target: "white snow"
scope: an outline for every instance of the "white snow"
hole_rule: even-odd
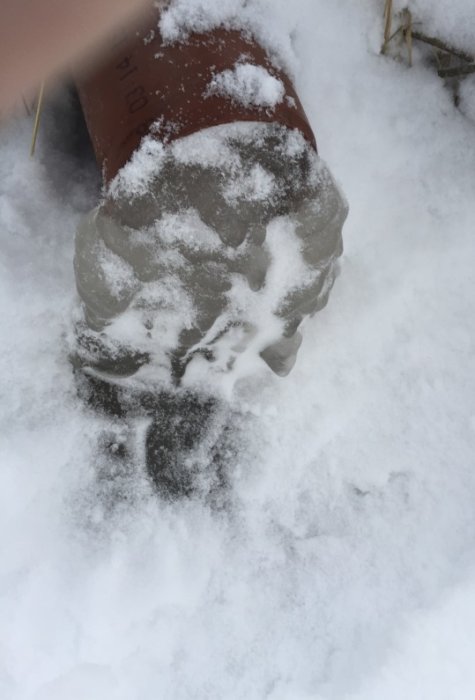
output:
[[[197,499],[170,504],[155,499],[140,476],[130,477],[130,501],[110,505],[95,475],[102,465],[95,443],[109,422],[87,412],[76,396],[65,342],[74,295],[72,264],[74,230],[80,215],[96,201],[90,172],[66,156],[51,135],[66,127],[46,117],[38,159],[28,160],[29,120],[3,125],[0,131],[0,422],[0,697],[4,700],[142,700],[200,698],[295,700],[470,700],[474,697],[475,433],[475,256],[473,178],[475,170],[475,126],[456,109],[435,72],[417,61],[412,69],[376,54],[381,34],[381,3],[322,0],[273,1],[274,22],[291,35],[301,64],[297,86],[317,135],[320,152],[341,182],[350,204],[342,270],[327,308],[307,324],[297,366],[285,381],[265,372],[242,386],[236,400],[249,419],[241,457],[234,466],[229,507],[215,513]],[[463,44],[470,16],[439,3],[438,16]],[[207,0],[210,8],[233,6],[233,2]],[[172,5],[181,10],[192,0]]]
[[[148,136],[141,141],[141,147],[134,152],[131,158],[120,170],[110,185],[109,189],[112,196],[118,197],[125,191],[136,196],[144,195],[147,191],[150,179],[160,171],[164,157],[164,147],[161,141],[152,137]]]
[[[264,67],[243,62],[235,65],[233,69],[226,70],[216,74],[213,78],[206,91],[205,96],[216,95],[221,95],[247,107],[254,106],[266,108],[273,108],[283,100],[285,93],[285,89],[282,81],[273,76]]]
[[[276,186],[275,179],[268,170],[257,164],[247,173],[235,177],[223,191],[224,196],[227,202],[231,203],[236,202],[240,199],[245,199],[251,201],[264,201],[276,194]]]

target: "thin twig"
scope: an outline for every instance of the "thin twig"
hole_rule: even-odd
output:
[[[413,33],[412,14],[409,9],[406,12],[407,24],[405,30],[405,37],[408,50],[408,55],[409,67],[412,67],[413,61],[412,55],[413,41],[412,43]]]
[[[388,39],[388,40],[384,42],[382,49],[382,53],[384,54],[388,44],[403,30],[403,26],[399,26],[392,34]]]
[[[435,37],[431,37],[413,29],[412,32],[412,38],[435,47],[436,48],[457,57],[470,63],[474,61],[474,57],[463,51],[454,48],[443,41]]]
[[[456,77],[470,74],[475,73],[475,63],[470,64],[458,66],[459,67],[443,68],[438,70],[438,74],[440,78]]]
[[[22,101],[25,108],[26,112],[28,116],[31,116],[31,110],[24,95],[22,95]]]
[[[44,92],[45,84],[46,83],[42,82],[40,88],[38,98],[36,111],[31,144],[30,153],[30,157],[33,157],[35,152],[40,122],[43,104]]]

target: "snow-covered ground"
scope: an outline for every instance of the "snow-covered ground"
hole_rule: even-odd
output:
[[[26,120],[3,126],[0,135],[0,370],[0,699],[5,700],[141,700],[172,699],[371,700],[461,700],[475,697],[475,272],[474,201],[475,125],[457,111],[437,75],[416,60],[413,69],[379,55],[383,3],[319,0],[272,0],[267,9],[291,36],[299,61],[298,88],[317,134],[320,151],[341,184],[350,203],[341,273],[327,308],[308,323],[297,366],[285,381],[267,371],[240,390],[240,400],[252,417],[247,440],[233,474],[228,507],[217,513],[198,499],[165,504],[145,490],[139,476],[131,479],[132,500],[113,505],[97,493],[99,462],[95,443],[107,424],[85,411],[75,393],[67,352],[66,336],[75,292],[72,270],[73,234],[80,214],[93,204],[96,191],[88,170],[58,145],[68,129],[48,115],[37,160],[27,158],[32,123]]]

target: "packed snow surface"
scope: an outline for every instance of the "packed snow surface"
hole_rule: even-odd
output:
[[[97,194],[92,167],[66,149],[73,141],[68,108],[46,114],[39,157],[27,158],[31,123],[26,119],[3,125],[0,134],[1,399],[0,404],[0,695],[3,700],[155,700],[159,698],[233,698],[284,700],[466,700],[474,698],[475,592],[475,306],[473,174],[475,170],[475,126],[453,106],[452,96],[430,68],[416,62],[413,69],[377,54],[381,41],[381,3],[322,0],[273,1],[274,24],[291,37],[300,65],[297,87],[316,132],[321,153],[341,183],[350,203],[342,271],[327,308],[307,324],[297,367],[285,381],[265,371],[237,389],[234,401],[246,418],[241,454],[232,468],[227,507],[217,513],[197,498],[166,504],[151,493],[140,473],[131,479],[129,501],[111,502],[102,481],[98,439],[111,425],[84,409],[75,393],[66,342],[75,295],[72,265],[74,231],[80,216],[94,205]],[[200,2],[213,13],[234,2]],[[186,1],[173,3],[175,28]],[[439,2],[441,23],[454,20]],[[460,12],[460,42],[468,29]]]

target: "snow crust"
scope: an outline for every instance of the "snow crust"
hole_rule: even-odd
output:
[[[318,136],[320,150],[343,185],[351,205],[342,273],[328,307],[307,325],[298,365],[286,381],[257,374],[235,398],[245,415],[241,459],[233,465],[229,507],[216,513],[196,499],[167,505],[155,498],[139,475],[130,480],[130,500],[112,505],[97,477],[103,459],[97,452],[98,437],[115,426],[87,412],[75,394],[65,341],[75,292],[72,270],[73,236],[80,215],[95,204],[94,172],[62,151],[67,119],[46,115],[39,158],[30,162],[27,151],[32,124],[25,119],[0,129],[0,329],[1,347],[0,422],[0,697],[4,700],[154,700],[158,698],[234,698],[283,700],[472,699],[475,691],[472,651],[474,647],[475,421],[474,170],[474,125],[454,108],[451,97],[432,70],[416,63],[412,70],[372,51],[381,30],[381,3],[319,0],[274,1],[274,20],[292,34],[301,65],[297,86]],[[463,43],[468,22],[453,25]],[[440,5],[441,20],[455,21]]]

